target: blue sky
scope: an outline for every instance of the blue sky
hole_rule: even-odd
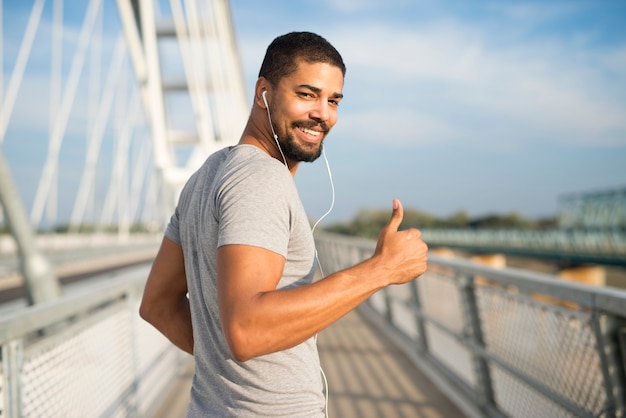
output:
[[[406,205],[444,217],[464,208],[473,216],[516,211],[527,217],[551,216],[557,212],[557,198],[565,194],[626,187],[626,3],[618,1],[449,1],[427,0],[265,2],[263,6],[251,0],[232,0],[232,11],[248,85],[252,85],[266,45],[275,35],[294,30],[311,30],[324,36],[340,50],[348,67],[339,121],[326,144],[336,186],[336,218],[347,219],[360,207],[386,208],[396,196]],[[322,163],[302,168],[297,178],[305,204],[314,212],[322,214],[328,202],[328,189]]]
[[[406,206],[446,217],[464,208],[471,216],[517,212],[529,218],[556,215],[558,196],[574,193],[626,188],[626,4],[622,1],[515,1],[363,0],[273,1],[231,0],[231,10],[248,92],[250,96],[265,49],[274,37],[293,30],[313,31],[327,38],[343,55],[347,70],[339,121],[326,142],[327,155],[331,165],[336,192],[335,208],[328,222],[348,220],[361,208],[390,208],[392,198],[400,198]],[[330,203],[330,188],[322,161],[301,166],[296,178],[304,204],[313,219],[322,215]],[[9,63],[8,32],[19,24],[20,7],[29,12],[32,2],[5,1],[5,69]],[[14,169],[24,188],[32,187],[38,165],[33,163],[29,171],[27,164]],[[15,161],[19,158],[15,137],[19,122],[7,132],[5,153]],[[112,1],[106,1],[105,27],[115,28],[119,25]],[[65,0],[67,13],[84,14],[83,2]],[[45,144],[36,152],[45,153]],[[17,121],[28,117],[17,114]]]

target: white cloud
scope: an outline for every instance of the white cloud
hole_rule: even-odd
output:
[[[336,12],[346,14],[369,11],[374,11],[384,9],[388,10],[401,7],[408,4],[411,4],[411,0],[389,0],[382,2],[379,0],[343,0],[339,1],[335,0],[325,0],[324,3],[326,8],[328,8],[330,12]],[[318,3],[318,1],[314,1],[313,3]]]
[[[621,70],[626,59],[626,46],[600,50],[572,44],[565,40],[551,38],[498,45],[490,41],[495,34],[468,24],[450,21],[441,21],[414,29],[379,24],[365,31],[347,27],[334,37],[348,64],[348,77],[356,76],[356,100],[370,100],[368,113],[383,125],[396,126],[403,124],[396,115],[418,115],[413,119],[424,124],[426,132],[432,132],[435,138],[451,138],[452,132],[475,129],[475,125],[464,127],[457,118],[464,115],[459,109],[482,116],[485,132],[511,131],[520,128],[524,131],[509,137],[509,141],[518,141],[542,139],[578,146],[625,145],[626,138],[626,74]],[[416,102],[423,108],[435,103],[438,114],[433,110],[427,118],[423,118],[424,112],[414,108]],[[422,143],[419,125],[415,125],[404,134],[414,135],[416,143]],[[486,141],[493,142],[494,138],[483,136]],[[427,86],[438,86],[429,93]],[[391,103],[395,112],[388,111]],[[386,121],[381,119],[382,115],[388,115]]]
[[[419,112],[408,109],[387,109],[377,110],[369,109],[361,112],[354,112],[340,117],[339,121],[333,135],[341,136],[350,141],[359,142],[367,141],[384,143],[396,148],[421,146],[440,145],[448,143],[461,135],[456,128],[438,115]]]
[[[578,13],[589,6],[581,2],[540,2],[534,3],[524,2],[514,3],[495,2],[485,6],[488,8],[502,14],[503,18],[526,22],[529,24],[535,24],[561,18],[566,15]]]

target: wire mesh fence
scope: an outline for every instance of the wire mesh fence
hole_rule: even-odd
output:
[[[386,332],[403,346],[441,387],[445,393],[452,394],[468,416],[513,417],[612,417],[625,415],[623,352],[626,348],[626,292],[566,282],[553,277],[509,269],[495,269],[461,260],[429,255],[429,271],[418,280],[406,285],[389,287],[371,297],[361,310],[378,320]],[[147,272],[147,266],[129,270],[116,278],[65,297],[58,301],[27,309],[0,319],[0,417],[122,417],[149,416],[184,366],[186,356],[137,316],[137,308]],[[318,233],[316,243],[323,272],[328,274],[359,262],[373,253],[375,242]]]
[[[616,289],[594,287],[560,280],[556,277],[511,269],[496,269],[462,260],[429,254],[429,271],[418,280],[405,285],[389,287],[372,296],[361,308],[390,333],[421,366],[427,368],[447,393],[454,395],[468,415],[496,417],[612,417],[625,415],[623,350],[626,331],[626,292]],[[376,243],[331,235],[317,234],[316,243],[321,264],[327,275],[371,256]]]
[[[45,305],[23,309],[0,320],[1,365],[0,370],[0,417],[124,417],[147,416],[158,406],[161,398],[181,369],[185,356],[154,329],[138,317],[139,299],[147,273],[146,266],[130,270],[117,278]]]

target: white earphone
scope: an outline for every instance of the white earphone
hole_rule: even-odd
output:
[[[326,149],[322,148],[323,155],[330,183],[332,198],[330,207],[326,213],[319,218],[312,228],[312,233],[314,233],[317,226],[333,209],[335,200],[335,191],[330,166],[326,157],[325,150]],[[278,141],[278,137],[274,130],[268,103],[266,97],[267,90],[263,90],[262,95],[262,99],[266,107],[268,118],[274,139],[283,159],[285,166],[288,166],[285,157]],[[320,371],[322,376],[325,389],[325,416],[328,418],[328,401],[329,395],[328,382],[324,371],[320,365]],[[322,276],[324,275],[320,261],[316,249],[315,252],[315,257]],[[317,334],[314,339],[317,343]]]
[[[272,130],[273,136],[278,149],[279,150],[283,160],[284,164],[287,168],[289,168],[285,157],[281,147],[278,140],[278,137],[274,129],[272,121],[268,103],[266,97],[267,90],[263,90],[262,94],[262,98],[265,105],[271,130]]]
[[[262,98],[264,103],[266,106],[266,108],[269,107],[267,101],[266,96],[267,90],[263,90],[262,94]]]

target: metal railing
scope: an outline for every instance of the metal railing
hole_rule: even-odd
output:
[[[422,278],[406,285],[389,287],[376,294],[360,307],[361,312],[384,330],[469,417],[603,417],[624,416],[626,412],[624,356],[626,345],[626,292],[614,289],[592,287],[560,280],[552,276],[511,269],[495,269],[462,260],[429,255],[429,270]],[[115,277],[73,291],[56,301],[20,310],[0,318],[0,417],[49,416],[79,417],[150,416],[189,358],[138,317],[137,310],[149,266],[129,269]],[[355,264],[370,256],[376,247],[374,241],[317,233],[316,243],[323,269],[327,274]]]
[[[429,255],[429,269],[421,278],[405,285],[388,287],[373,296],[359,308],[365,314],[401,346],[409,357],[414,360],[469,417],[612,417],[626,415],[624,355],[626,331],[626,292],[615,289],[594,287],[564,281],[552,276],[513,269],[496,269],[459,259]],[[316,246],[324,272],[328,274],[355,264],[370,256],[376,247],[374,241],[320,233],[316,235]]]
[[[96,284],[78,288],[56,301],[22,309],[0,317],[0,417],[135,417],[150,416],[189,357],[176,348],[138,316],[138,307],[149,266],[130,268],[113,278],[103,279]]]

